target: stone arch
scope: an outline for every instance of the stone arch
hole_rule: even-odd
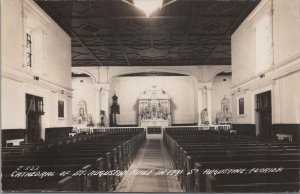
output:
[[[97,81],[94,75],[92,74],[88,71],[76,68],[77,69],[72,69],[72,72],[78,72],[83,73],[89,75],[91,79],[92,79],[94,84],[98,83],[97,82]]]
[[[220,69],[214,72],[211,76],[209,82],[211,82],[212,83],[215,77],[220,73],[225,71],[226,73],[226,71],[229,72],[230,71],[231,72],[232,71],[231,67],[226,67],[221,69]]]
[[[142,69],[137,69],[125,71],[118,73],[114,75],[109,79],[109,83],[111,84],[114,79],[119,76],[125,75],[133,73],[137,73],[152,72],[160,72],[173,73],[177,73],[186,75],[191,76],[195,84],[197,83],[197,76],[194,74],[190,72],[186,71],[179,70],[173,69],[162,68],[158,68],[154,70],[152,69],[154,68],[140,68]]]

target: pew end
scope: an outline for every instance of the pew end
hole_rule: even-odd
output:
[[[195,164],[194,162],[194,169],[199,170],[195,173],[194,177],[195,175],[194,182],[194,192],[200,192],[201,190],[200,182],[201,176],[202,171],[201,170],[202,167],[201,166],[197,161]]]
[[[205,176],[205,180],[206,192],[215,192],[216,184],[216,177],[210,174],[206,175]]]
[[[75,191],[75,189],[76,187],[74,182],[73,181],[72,176],[68,176],[66,177],[60,181],[58,183],[58,190],[61,191]]]

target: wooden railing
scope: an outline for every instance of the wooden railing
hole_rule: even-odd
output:
[[[210,130],[221,131],[232,132],[231,127],[231,125],[227,124],[225,125],[206,125],[184,126],[175,126],[163,127],[164,131],[166,129],[172,129],[176,130],[177,129],[181,131],[184,130]]]

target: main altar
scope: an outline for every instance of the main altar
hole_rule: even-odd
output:
[[[138,99],[139,115],[138,113],[139,126],[143,127],[166,126],[170,126],[171,124],[170,103],[170,98],[166,91],[162,89],[159,89],[155,84],[148,89],[142,92],[142,93]]]

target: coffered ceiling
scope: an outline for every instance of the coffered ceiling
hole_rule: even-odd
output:
[[[72,66],[176,66],[199,65],[231,65],[231,42],[230,37],[235,30],[260,1],[258,0],[165,0],[163,8],[154,12],[148,19],[142,11],[131,5],[131,0],[92,0],[54,1],[36,0],[37,4],[40,5],[72,38]]]

